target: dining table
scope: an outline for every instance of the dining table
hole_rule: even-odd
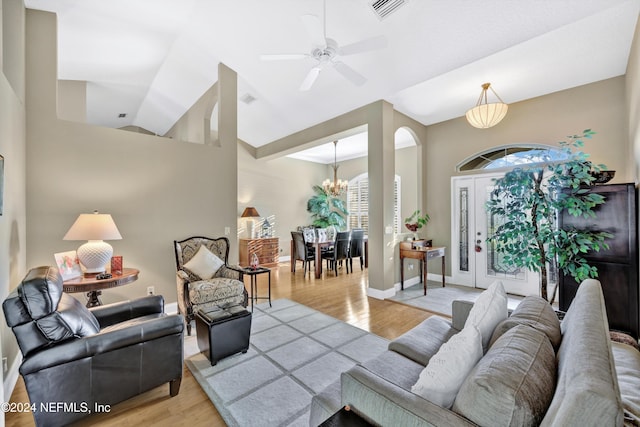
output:
[[[332,247],[336,243],[332,240],[325,240],[317,239],[313,241],[306,242],[307,246],[314,248],[315,256],[315,278],[322,278],[322,249]],[[366,235],[363,240],[364,242],[364,264],[365,268],[368,268],[368,238]],[[295,258],[294,240],[291,240],[290,248],[291,264],[291,272],[294,272]]]

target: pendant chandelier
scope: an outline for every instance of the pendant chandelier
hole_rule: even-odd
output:
[[[347,191],[348,187],[348,182],[337,178],[337,172],[338,168],[337,161],[337,145],[338,141],[337,140],[333,142],[334,144],[334,163],[332,166],[334,172],[333,177],[333,182],[329,179],[324,180],[322,184],[324,190],[328,193],[333,196],[338,196],[342,194]]]
[[[482,91],[475,107],[472,108],[466,112],[467,121],[474,127],[484,129],[492,127],[498,124],[507,114],[508,107],[490,86],[490,83],[484,83],[482,86]],[[499,101],[495,103],[488,103],[487,96],[487,92],[490,88],[492,92]]]

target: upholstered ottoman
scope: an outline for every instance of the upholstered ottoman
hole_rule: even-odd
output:
[[[228,306],[216,306],[202,310],[197,310],[195,318],[198,348],[211,362],[211,366],[216,365],[219,360],[239,352],[245,353],[248,351],[251,326],[251,313],[238,304]]]

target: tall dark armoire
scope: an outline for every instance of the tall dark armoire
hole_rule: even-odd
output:
[[[589,253],[586,257],[591,265],[596,266],[603,291],[610,329],[624,331],[638,339],[640,325],[639,300],[637,230],[637,192],[634,184],[595,185],[590,191],[601,194],[605,197],[605,203],[596,208],[596,218],[585,219],[581,217],[577,218],[565,213],[560,216],[559,223],[560,228],[571,226],[581,229],[593,229],[607,231],[615,236],[607,241],[610,247],[607,251]],[[561,274],[559,280],[559,308],[566,312],[575,295],[578,285],[573,278]]]

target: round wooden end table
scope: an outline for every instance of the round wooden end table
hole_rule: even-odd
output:
[[[67,280],[63,282],[63,292],[72,293],[86,292],[88,300],[86,306],[93,307],[103,305],[99,298],[101,294],[101,290],[121,286],[136,281],[140,270],[132,268],[124,268],[121,274],[113,274],[111,278],[105,279],[96,279],[97,274],[91,274]]]

